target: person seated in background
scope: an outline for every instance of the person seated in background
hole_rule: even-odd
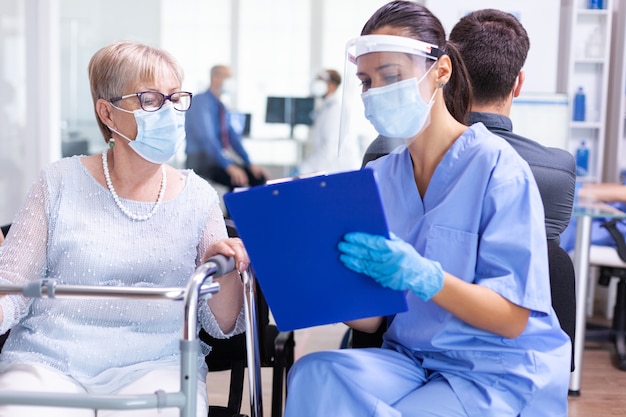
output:
[[[541,197],[529,166],[512,147],[479,123],[467,126],[471,101],[471,86],[461,55],[452,42],[447,42],[443,25],[427,8],[413,1],[401,0],[382,5],[366,22],[359,37],[348,43],[350,64],[345,68],[354,71],[361,82],[365,114],[381,136],[404,138],[406,144],[366,165],[375,172],[390,233],[389,238],[351,230],[338,244],[339,259],[347,268],[370,277],[382,286],[405,294],[409,309],[392,317],[381,348],[335,350],[311,353],[298,359],[289,373],[285,417],[368,416],[396,416],[567,417],[571,345],[551,306],[546,234]],[[361,331],[375,331],[383,320],[382,316],[352,321],[346,324]]]
[[[236,187],[252,186],[264,184],[269,177],[268,171],[263,167],[253,164],[247,152],[243,146],[241,135],[237,133],[231,124],[228,110],[220,98],[225,89],[225,84],[231,77],[231,72],[229,67],[222,65],[215,65],[210,72],[210,84],[208,90],[193,97],[193,104],[186,114],[185,122],[186,142],[186,167],[193,170],[202,177],[208,180],[225,186],[232,190]]]
[[[578,197],[602,201],[607,203],[623,211],[626,211],[626,185],[619,183],[581,183],[578,192]],[[590,233],[592,245],[616,247],[616,242],[609,232],[602,224],[612,219],[609,218],[593,218],[591,224],[591,231]],[[576,219],[574,216],[562,236],[561,245],[566,251],[570,252],[575,249]],[[618,221],[614,226],[626,237],[626,225],[624,221]]]
[[[184,287],[198,265],[217,253],[235,258],[239,271],[247,268],[249,259],[240,240],[228,238],[217,191],[192,171],[175,169],[165,163],[174,155],[184,139],[184,116],[191,103],[191,93],[182,91],[183,69],[168,52],[135,42],[114,42],[97,51],[89,61],[88,72],[96,120],[107,146],[101,155],[66,157],[47,166],[31,187],[11,226],[9,237],[0,249],[0,283],[22,286],[46,277],[68,285],[148,287]],[[124,394],[150,393],[160,390],[175,392],[180,389],[180,338],[184,312],[180,304],[167,300],[88,298],[28,299],[20,295],[0,296],[0,335],[11,329],[0,356],[0,390],[73,393]],[[225,338],[245,331],[242,282],[234,271],[219,279],[220,291],[207,301],[201,301],[197,318],[204,329],[214,337]],[[65,417],[94,416],[93,410],[65,408],[18,406],[0,406],[0,416],[39,415]],[[198,354],[198,417],[207,415],[206,367],[203,354]],[[178,407],[142,411],[141,416],[179,416]],[[123,410],[113,410],[97,415],[116,416],[129,415]]]
[[[621,183],[583,183],[578,192],[578,197],[588,198],[607,202],[622,203],[626,203],[626,185]]]
[[[313,114],[313,123],[306,148],[306,155],[293,174],[306,174],[321,171],[328,173],[333,173],[354,170],[359,168],[361,164],[361,151],[357,135],[348,129],[344,131],[340,141],[341,129],[340,123],[342,112],[342,103],[339,88],[341,84],[341,76],[336,70],[326,69],[318,74],[312,86],[312,94],[323,99]]]

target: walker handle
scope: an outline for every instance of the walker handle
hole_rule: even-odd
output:
[[[206,264],[213,263],[217,269],[214,275],[215,277],[219,277],[229,273],[235,270],[235,261],[234,257],[227,257],[221,254],[217,254],[209,258],[205,263]]]

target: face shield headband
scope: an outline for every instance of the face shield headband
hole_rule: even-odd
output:
[[[388,35],[364,35],[347,42],[343,85],[344,107],[341,120],[341,138],[345,137],[349,129],[360,128],[362,133],[368,128],[370,132],[361,134],[370,141],[379,136],[389,139],[389,144],[398,144],[397,138],[403,140],[407,145],[429,124],[431,107],[435,93],[431,91],[425,79],[435,63],[444,53],[438,46],[410,38]],[[364,55],[378,52],[391,54],[375,54],[381,57],[380,68],[391,62],[396,64],[409,57],[413,68],[416,69],[414,78],[401,81],[375,88],[369,87],[355,75],[358,60]],[[360,106],[361,110],[352,111],[344,104],[351,102],[345,98],[357,99],[351,103],[353,110]],[[362,93],[365,89],[369,92]],[[394,58],[395,54],[400,58]],[[391,59],[396,61],[386,61]]]
[[[374,52],[397,52],[420,56],[435,61],[441,56],[444,55],[443,51],[434,45],[414,39],[400,36],[388,35],[364,35],[349,41],[346,47],[349,62],[355,65],[358,58],[362,55]]]

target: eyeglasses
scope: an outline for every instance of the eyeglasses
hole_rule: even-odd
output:
[[[149,112],[155,112],[162,108],[166,100],[169,100],[173,105],[174,109],[181,111],[186,111],[190,108],[192,100],[192,93],[181,91],[172,93],[167,96],[159,92],[149,91],[145,91],[126,95],[110,99],[109,102],[113,103],[131,97],[138,97],[140,105],[143,110]]]

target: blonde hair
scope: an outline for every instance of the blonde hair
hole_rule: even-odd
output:
[[[95,106],[98,99],[110,100],[112,98],[134,93],[136,86],[142,83],[149,83],[166,76],[174,75],[182,86],[183,78],[183,69],[171,54],[163,50],[136,42],[130,41],[118,41],[99,50],[92,57],[88,66],[88,72],[93,103],[95,113]],[[106,142],[108,141],[112,134],[110,130],[100,119],[96,112],[96,120]]]

